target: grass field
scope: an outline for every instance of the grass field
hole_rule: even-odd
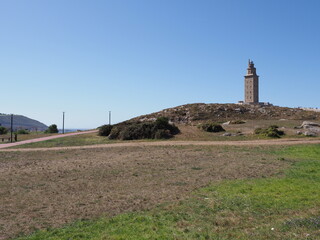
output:
[[[19,134],[18,137],[18,141],[20,141],[32,139],[43,137],[51,136],[55,134],[46,134],[42,132],[33,132],[29,134]],[[2,135],[0,136],[9,137],[11,136],[9,132],[8,134]],[[4,142],[0,141],[0,144],[4,144],[9,142],[6,139]],[[14,139],[14,135],[13,133],[13,137]]]
[[[205,132],[200,130],[195,126],[183,125],[179,125],[181,133],[177,135],[173,138],[165,141],[186,141],[190,140],[197,141],[239,141],[248,140],[269,139],[269,138],[257,135],[252,134],[254,129],[258,127],[266,128],[271,125],[277,125],[284,130],[285,130],[286,134],[283,138],[307,138],[303,135],[296,135],[296,130],[292,127],[300,125],[302,121],[294,120],[278,121],[280,120],[259,120],[255,121],[249,120],[244,124],[235,124],[223,126],[228,132],[233,133],[241,132],[245,134],[241,136],[230,136],[226,137],[221,135],[224,133],[213,133]],[[101,137],[94,133],[89,133],[91,134],[86,134],[61,138],[49,140],[43,142],[31,143],[13,147],[14,148],[45,148],[52,147],[75,146],[80,146],[100,144],[106,144],[118,142],[124,142],[122,141],[114,140],[110,140],[106,137]],[[138,140],[141,141],[156,141],[154,140]]]
[[[0,238],[14,237],[41,229],[32,235],[18,238],[31,240],[40,239],[320,239],[320,232],[320,145],[275,147],[234,147],[192,146],[176,147],[144,147],[57,151],[19,153],[15,152],[0,152],[0,192],[1,211],[0,222]]]
[[[16,148],[30,148],[53,147],[72,146],[81,146],[99,144],[104,144],[117,142],[104,137],[101,137],[96,134],[98,133],[87,133],[89,134],[84,134],[54,139],[49,140],[41,142],[31,143],[13,147]]]

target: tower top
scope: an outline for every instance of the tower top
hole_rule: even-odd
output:
[[[248,75],[256,75],[256,67],[255,69],[253,61],[249,59],[248,63],[247,74]]]

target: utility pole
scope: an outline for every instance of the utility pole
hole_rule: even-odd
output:
[[[13,114],[11,114],[11,144],[13,141]]]
[[[65,112],[63,112],[63,125],[62,132],[64,135],[64,128],[65,116]]]
[[[109,111],[109,125],[111,125],[111,111]]]

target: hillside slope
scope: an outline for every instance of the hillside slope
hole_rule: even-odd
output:
[[[44,124],[36,120],[20,115],[14,115],[13,118],[13,128],[16,129],[25,129],[43,131],[41,130],[46,130],[48,127]],[[4,114],[0,114],[0,124],[5,127],[8,128],[10,127],[11,121],[11,115]]]
[[[300,120],[320,120],[320,112],[308,111],[298,108],[293,108],[273,106],[248,105],[228,104],[212,104],[196,103],[194,104],[188,104],[166,109],[161,111],[141,116],[128,120],[129,122],[134,121],[145,121],[152,120],[160,116],[168,117],[171,122],[188,124],[209,121],[220,122],[232,120],[277,120],[281,119]]]

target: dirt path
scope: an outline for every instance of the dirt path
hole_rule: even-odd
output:
[[[86,131],[70,133],[62,134],[51,136],[39,138],[31,139],[18,142],[4,144],[0,144],[0,149],[2,149],[12,147],[29,143],[33,143],[38,142],[49,140],[59,138],[71,136],[84,134],[97,132],[99,130],[93,130],[89,131]]]
[[[185,146],[189,145],[206,146],[252,146],[275,145],[288,145],[311,144],[320,144],[320,139],[272,139],[268,140],[258,140],[236,141],[168,141],[146,142],[129,142],[106,144],[102,144],[82,146],[55,147],[49,148],[35,148],[13,149],[0,149],[0,151],[7,152],[14,152],[18,151],[21,152],[40,151],[57,150],[80,149],[106,148],[123,147],[161,146]],[[43,138],[39,139],[35,139],[33,140],[44,141],[52,138],[48,137],[48,139]],[[75,133],[74,135],[93,132],[95,131],[86,131],[88,132]],[[66,134],[61,137],[71,136]],[[59,135],[53,137],[58,139]],[[27,141],[32,141],[31,139]]]

